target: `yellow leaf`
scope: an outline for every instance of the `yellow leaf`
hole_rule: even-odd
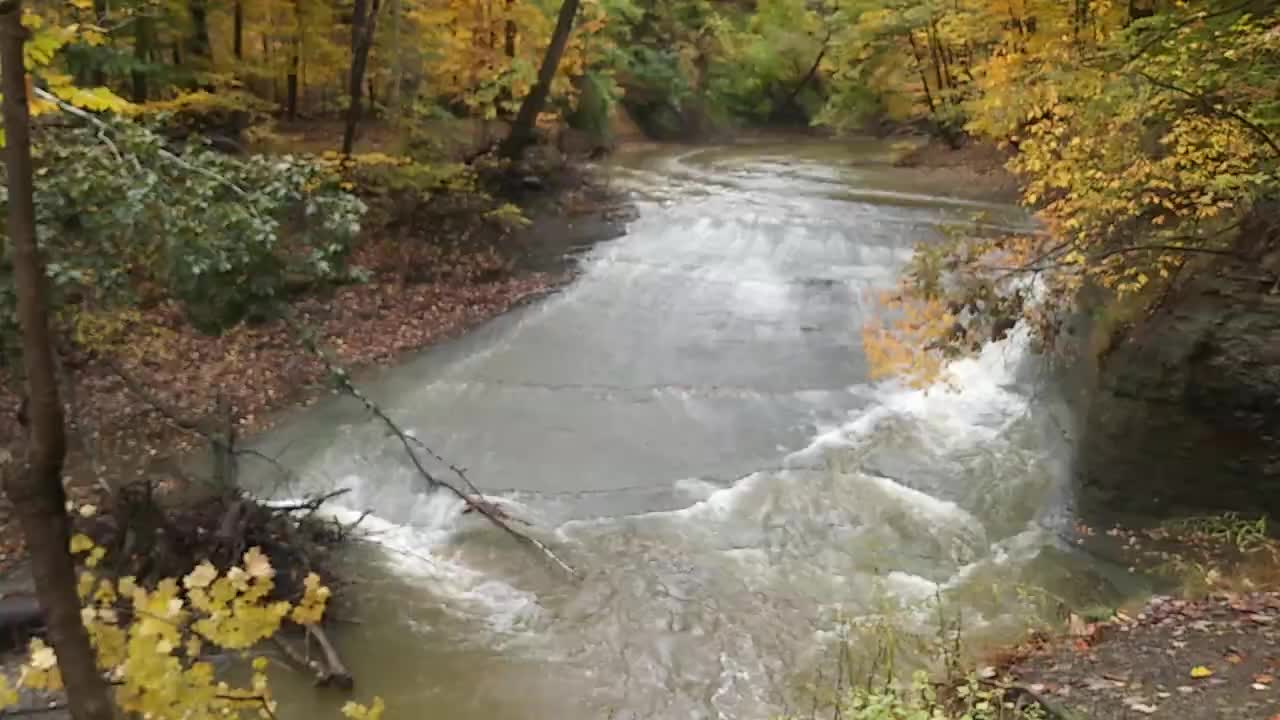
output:
[[[271,579],[274,575],[274,570],[271,566],[267,557],[263,555],[260,549],[255,546],[246,552],[243,557],[245,570],[250,577],[261,579]]]
[[[9,683],[7,678],[0,674],[0,708],[5,708],[17,704],[19,700],[18,693]]]
[[[1191,668],[1190,677],[1197,679],[1202,679],[1210,677],[1214,675],[1214,671],[1207,667],[1202,665]]]
[[[78,533],[71,538],[70,545],[70,553],[76,554],[90,550],[95,546],[94,542],[86,535]]]
[[[57,660],[55,652],[52,648],[47,646],[37,638],[31,641],[30,665],[37,670],[49,670],[56,666]]]
[[[185,577],[183,583],[188,589],[208,587],[216,578],[218,574],[216,568],[206,560],[198,566],[190,573]]]

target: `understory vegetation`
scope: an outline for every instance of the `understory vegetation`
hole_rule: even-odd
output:
[[[909,686],[904,688],[891,684],[855,687],[835,699],[829,716],[861,720],[1043,720],[1048,717],[1047,712],[1033,701],[1016,700],[1019,693],[985,683],[972,675],[952,685],[941,686],[927,673],[916,673]]]

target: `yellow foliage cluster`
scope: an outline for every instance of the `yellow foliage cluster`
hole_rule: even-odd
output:
[[[78,588],[83,606],[82,615],[101,669],[111,680],[119,708],[128,714],[157,719],[190,720],[273,715],[275,708],[266,673],[268,662],[264,656],[247,657],[251,671],[247,684],[233,684],[218,677],[209,659],[213,651],[247,651],[277,632],[285,618],[302,625],[320,622],[330,593],[314,573],[305,578],[303,596],[296,604],[270,599],[275,571],[266,556],[256,547],[245,552],[241,563],[222,572],[205,561],[181,579],[165,579],[152,588],[143,587],[132,576],[112,580],[92,573],[105,551],[85,535],[75,535],[69,548],[89,569],[81,574]],[[0,675],[0,709],[18,702],[16,688],[56,690],[62,687],[54,650],[35,638],[15,684]],[[349,702],[342,712],[349,718],[379,720],[384,708],[379,698],[369,707]]]
[[[98,310],[81,307],[65,307],[60,314],[70,331],[71,337],[76,346],[92,352],[112,352],[130,360],[139,360],[143,358],[167,359],[173,356],[174,331],[145,321],[140,311],[133,308],[114,308]]]
[[[889,376],[899,376],[912,387],[924,387],[935,381],[942,372],[946,359],[943,348],[957,321],[938,299],[920,299],[906,293],[885,293],[878,300],[878,304],[885,316],[875,316],[865,323],[862,332],[862,341],[871,379],[878,379]]]
[[[489,120],[515,111],[533,84],[556,18],[534,0],[417,0],[407,13],[417,32],[433,50],[423,57],[423,71],[431,87],[461,102],[472,114]],[[552,83],[551,98],[573,104],[577,93],[574,81],[608,51],[608,40],[603,32],[608,20],[604,7],[596,0],[582,1],[575,29]]]
[[[948,277],[944,290],[935,273],[910,277],[897,296],[907,305],[896,322],[868,334],[868,356],[876,363],[915,373],[933,367],[930,348],[950,342],[951,350],[973,350],[936,335],[945,319],[934,301],[982,312],[994,307],[992,292],[1018,296],[1017,309],[1047,347],[1081,288],[1088,284],[1141,303],[1155,302],[1200,259],[1229,253],[1237,229],[1259,201],[1280,192],[1280,36],[1280,14],[1276,6],[1222,5],[1204,0],[1187,0],[1170,6],[1100,0],[1063,3],[1050,0],[963,0],[904,4],[895,0],[864,0],[849,12],[853,21],[837,49],[859,73],[856,78],[892,98],[908,98],[909,114],[930,118],[937,127],[963,130],[1013,150],[1009,168],[1023,180],[1025,204],[1036,211],[1047,232],[1015,238],[967,238],[933,251]]]
[[[101,45],[105,39],[104,30],[92,25],[52,22],[29,8],[24,8],[23,24],[31,33],[24,45],[24,61],[32,77],[28,82],[33,84],[37,81],[59,100],[78,108],[95,112],[130,112],[134,107],[107,87],[85,87],[76,84],[71,75],[54,70],[52,64],[59,51],[72,42],[77,42],[92,46]],[[57,103],[37,96],[29,95],[30,112],[34,116],[56,111]]]

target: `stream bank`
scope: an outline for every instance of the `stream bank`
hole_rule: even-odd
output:
[[[1229,252],[1189,257],[1172,288],[1159,297],[1118,302],[1088,289],[1080,295],[1080,313],[1067,339],[1061,378],[1071,412],[1064,427],[1072,445],[1073,545],[1130,573],[1146,591],[1130,595],[1117,608],[1062,605],[1064,623],[1037,630],[1027,643],[995,647],[988,653],[1004,682],[1042,699],[1051,716],[1063,720],[1115,720],[1147,716],[1183,720],[1280,717],[1280,690],[1274,684],[1280,665],[1280,560],[1270,519],[1280,517],[1280,233],[1275,204],[1256,208],[1241,224]],[[999,153],[970,147],[955,153],[932,143],[908,154],[903,161],[925,167],[974,169]]]

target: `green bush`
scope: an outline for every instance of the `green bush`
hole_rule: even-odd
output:
[[[253,156],[241,159],[220,153],[199,142],[172,150],[160,135],[131,122],[40,133],[35,150],[37,238],[46,256],[56,310],[100,312],[141,304],[146,305],[172,298],[178,300],[192,323],[208,331],[216,331],[249,316],[265,314],[290,284],[342,280],[346,256],[359,230],[364,204],[339,188],[339,179],[316,162],[304,158]],[[6,279],[0,293],[0,317],[11,326],[14,308]]]

